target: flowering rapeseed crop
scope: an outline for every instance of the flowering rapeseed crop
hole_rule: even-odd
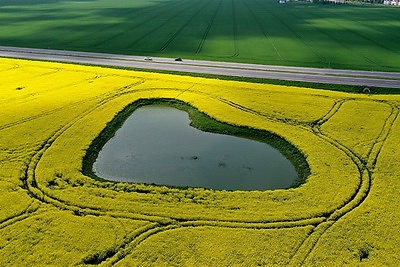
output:
[[[400,218],[399,205],[400,168],[398,164],[400,123],[398,119],[400,97],[360,95],[301,88],[227,81],[91,67],[9,59],[0,59],[0,265],[118,264],[123,265],[257,265],[275,266],[290,265],[352,265],[361,263],[399,265],[400,237],[397,224]],[[312,172],[304,185],[294,189],[267,191],[218,191],[198,188],[178,189],[161,186],[105,182],[92,179],[82,174],[82,160],[92,141],[122,109],[137,99],[170,98],[183,101],[221,121],[270,131],[282,137],[299,148],[306,157]]]

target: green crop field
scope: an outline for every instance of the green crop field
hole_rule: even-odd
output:
[[[389,71],[400,71],[400,8],[371,6],[327,5],[295,2],[297,3],[278,4],[275,0],[164,0],[157,1],[133,0],[68,0],[0,0],[0,45],[73,50],[156,56],[175,57],[180,56],[186,58],[284,65]]]

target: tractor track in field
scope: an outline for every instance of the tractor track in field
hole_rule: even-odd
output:
[[[60,71],[56,69],[53,70],[48,72],[30,76],[31,79],[37,78],[48,75],[51,75]],[[16,68],[12,68],[5,70],[2,71],[8,71],[18,69],[20,69],[20,67],[14,67]],[[0,85],[2,85],[5,83],[0,83]],[[17,89],[20,90],[22,90],[22,88]]]
[[[219,11],[222,4],[223,0],[220,0],[220,1],[216,9],[210,20],[200,42],[196,51],[196,55],[197,54],[201,53],[202,50],[205,42],[208,36],[217,14],[218,14]]]
[[[160,48],[159,51],[163,51],[168,48],[168,47],[178,36],[195,18],[198,14],[206,8],[209,4],[213,2],[213,0],[212,0],[208,2],[203,6],[196,11],[185,23],[172,34]]]
[[[239,56],[239,52],[238,35],[237,19],[236,12],[236,6],[234,2],[236,0],[231,0],[232,10],[232,25],[233,29],[234,45],[234,54],[230,57],[237,57]]]
[[[0,73],[3,72],[4,72],[17,69],[20,67],[18,66],[12,66],[14,67],[10,67],[5,69],[1,69],[0,72]]]
[[[354,48],[355,47],[347,44],[346,43],[346,42],[339,38],[336,38],[332,35],[327,34],[326,32],[317,27],[313,27],[309,22],[305,22],[307,23],[314,29],[318,31],[320,34],[324,35],[330,39],[341,45],[342,47],[351,51],[355,54],[359,55],[362,58],[367,62],[371,63],[377,66],[380,66],[376,62],[369,58],[365,55],[359,52],[359,50]],[[291,16],[295,17],[301,21],[299,16],[298,16],[293,12],[287,11]],[[338,25],[336,24],[331,22],[330,20],[326,19],[324,20],[329,22],[335,25]],[[323,19],[320,16],[315,14],[315,18],[316,17]]]
[[[255,110],[238,103],[236,103],[232,101],[222,97],[216,96],[210,93],[201,92],[194,90],[188,89],[187,92],[189,92],[203,95],[209,97],[225,104],[229,106],[242,111],[248,113],[265,118],[270,121],[278,122],[288,124],[295,126],[301,126],[305,128],[309,128],[309,123],[287,118],[277,118],[277,117],[270,114],[264,113],[260,111]]]
[[[385,137],[381,139],[383,140],[375,140],[377,141],[373,144],[379,146],[378,150],[376,152],[372,162],[371,161],[372,167],[373,170],[375,167],[381,151],[383,147],[385,141],[389,136],[392,130],[394,123],[398,120],[400,112],[400,107],[396,105],[393,105],[393,109],[396,111],[391,114],[392,118],[391,118],[387,120],[389,121],[385,122],[391,126],[386,130],[383,130],[381,135]],[[373,149],[370,150],[373,151]]]
[[[395,104],[386,102],[386,104],[390,105],[391,109],[391,113],[390,114],[386,119],[382,128],[377,138],[372,145],[366,156],[366,160],[372,158],[372,161],[368,161],[370,169],[372,170],[374,169],[381,150],[385,141],[388,137],[391,131],[392,127],[394,123],[397,119],[399,115],[399,108]],[[377,149],[374,147],[378,146],[378,148]],[[374,154],[374,152],[375,148],[376,150]]]
[[[25,123],[31,121],[53,114],[55,112],[57,112],[71,108],[71,106],[74,107],[78,106],[83,103],[92,100],[93,100],[97,97],[93,97],[95,98],[92,98],[72,103],[69,105],[70,106],[57,108],[41,113],[9,123],[8,124],[0,125],[0,131]],[[80,84],[95,79],[93,78],[89,78],[84,80],[77,83],[73,83],[65,85],[61,87],[57,87],[53,90],[61,90],[64,88]],[[33,96],[29,95],[28,95],[23,97],[11,99],[7,99],[7,103],[8,102],[12,100],[22,100]],[[40,93],[45,92],[44,90]],[[46,90],[49,91],[51,90]]]
[[[255,1],[261,8],[262,9],[267,12],[283,25],[285,26],[288,31],[289,31],[295,36],[311,51],[319,58],[321,63],[325,63],[326,62],[326,58],[323,56],[310,45],[309,44],[306,39],[301,36],[298,32],[294,31],[292,27],[291,27],[279,16],[272,12],[258,1]]]
[[[85,31],[85,35],[83,36],[79,36],[77,39],[76,37],[71,40],[67,41],[66,41],[65,45],[67,46],[72,43],[83,40],[86,40],[91,38],[91,36],[95,36],[99,33],[104,31],[107,30],[111,29],[115,27],[115,24],[110,25],[100,29],[99,28],[97,24],[94,26],[92,26],[86,29],[89,29],[89,31]],[[41,39],[42,43],[46,43],[45,44],[49,43],[54,42],[54,36],[50,37],[48,37],[44,39]],[[62,37],[72,37],[77,34],[75,33],[77,32],[72,32]],[[129,13],[129,11],[127,9],[126,11],[122,13],[124,15]]]
[[[357,207],[364,201],[368,194],[371,186],[371,180],[370,173],[368,173],[367,179],[361,182],[354,195],[345,203],[341,206],[324,217],[320,218],[321,220],[314,225],[314,230],[310,232],[309,237],[305,240],[304,244],[308,246],[307,241],[311,240],[313,245],[309,251],[303,252],[303,258],[302,262],[306,259],[309,254],[318,241],[320,237],[324,234],[326,230],[330,228],[335,222],[337,220],[352,210]],[[337,112],[345,101],[343,100],[337,102],[319,122],[319,126],[324,123]],[[362,187],[364,181],[364,186],[368,186],[366,192],[362,195],[360,199],[355,201],[355,203],[352,203],[356,198],[359,194]],[[349,210],[346,210],[340,214],[335,214],[335,212],[341,209],[345,208],[346,205],[352,205]],[[361,159],[357,162],[353,160],[356,165],[361,169]],[[363,174],[361,174],[359,179],[363,179]],[[298,256],[297,251],[293,256]],[[221,226],[219,221],[217,226]],[[309,223],[306,223],[306,225],[313,225]],[[355,154],[350,151],[349,154]],[[284,228],[280,226],[276,228]],[[243,111],[242,107],[239,109]],[[301,247],[297,250],[300,251]],[[323,231],[320,230],[322,227]],[[239,105],[235,105],[236,107]],[[295,225],[299,226],[298,224]]]
[[[331,138],[331,143],[348,155],[352,155],[352,161],[356,164],[359,169],[360,175],[360,184],[348,201],[323,217],[319,217],[320,220],[313,223],[307,222],[303,225],[295,224],[294,221],[292,226],[285,224],[268,227],[268,223],[263,223],[263,227],[252,225],[248,223],[251,229],[268,229],[305,226],[314,226],[308,236],[293,254],[290,260],[290,264],[297,266],[301,266],[305,261],[317,244],[320,239],[330,227],[334,225],[338,220],[362,204],[369,194],[372,183],[372,175],[365,164],[363,164],[363,160],[348,148]],[[142,234],[143,238],[136,240],[129,245],[130,252],[125,254],[125,256],[131,254],[134,248],[151,236],[172,229],[177,229],[181,227],[199,227],[203,226],[232,227],[232,225],[221,225],[221,221],[210,221],[206,222],[197,220],[197,221],[181,223],[181,225],[161,226],[150,230]],[[312,128],[319,127],[337,113],[342,105],[347,100],[341,99],[334,104],[334,105]],[[395,119],[391,120],[387,119],[383,128],[391,128],[399,113],[397,106],[388,117],[390,117],[395,113]],[[117,257],[116,261],[111,261],[114,263],[123,259],[125,257]],[[238,225],[238,228],[247,228],[242,225]],[[381,134],[385,131],[382,130],[377,139],[379,139]],[[318,135],[322,135],[318,129]],[[241,110],[246,112],[246,110],[240,109]]]
[[[117,218],[124,218],[136,220],[141,220],[156,223],[152,228],[131,238],[131,242],[121,244],[115,253],[106,253],[106,257],[99,262],[106,260],[118,254],[118,261],[124,257],[119,256],[118,251],[124,251],[126,247],[133,248],[143,242],[146,238],[163,231],[180,227],[207,226],[225,227],[234,228],[267,229],[286,228],[302,226],[307,226],[311,224],[317,224],[320,218],[316,218],[317,222],[306,219],[302,220],[294,220],[268,223],[262,222],[256,223],[238,221],[238,222],[214,220],[204,221],[177,220],[167,217],[163,218],[149,214],[142,214],[122,216],[123,215],[109,211],[105,211],[83,206],[71,204],[48,194],[41,188],[36,180],[36,169],[42,156],[45,152],[57,139],[61,135],[84,117],[120,95],[115,93],[104,99],[99,103],[71,121],[63,127],[55,132],[52,136],[45,141],[37,152],[32,158],[25,171],[24,177],[22,180],[24,184],[23,189],[27,190],[30,197],[44,203],[54,206],[59,209],[72,211],[77,216],[91,215],[98,216],[109,216]],[[8,226],[25,219],[29,217],[28,213],[24,211],[13,218],[9,218],[4,225]],[[166,224],[165,219],[172,221]],[[88,259],[86,263],[91,263]],[[127,89],[124,86],[122,90]]]
[[[318,32],[319,32],[338,43],[343,47],[349,50],[358,55],[362,58],[367,62],[374,64],[375,66],[379,66],[379,64],[370,58],[366,55],[362,53],[358,50],[351,46],[350,46],[344,42],[343,43],[343,39],[333,37],[333,36],[327,34],[319,28],[313,27],[313,28],[318,30]],[[321,17],[319,14],[313,13],[315,16],[326,21],[343,29],[361,37],[361,38],[366,39],[357,32],[352,30],[350,30],[334,22],[329,19]],[[299,17],[295,15],[294,15],[292,11],[291,13],[292,15],[297,17],[298,19]],[[379,46],[382,46],[377,43]]]
[[[166,4],[161,5],[163,6],[167,6],[168,5],[168,7],[167,11],[161,9],[160,7],[160,12],[157,13],[153,16],[141,22],[137,23],[131,27],[130,27],[128,31],[132,31],[132,30],[137,28],[147,23],[152,21],[156,18],[160,16],[162,14],[166,14],[170,11],[168,10],[175,10],[177,7],[177,3],[173,4],[175,5]],[[125,31],[113,35],[100,42],[95,44],[95,47],[98,47],[108,42],[125,34],[127,33]],[[115,27],[115,25],[111,25],[111,26],[106,28],[106,29],[110,29],[114,27]],[[139,18],[141,14],[142,15],[146,13],[144,12],[142,12],[139,16],[135,17],[135,19]]]
[[[337,113],[343,104],[343,103],[347,101],[344,99],[338,99],[340,100],[336,100],[334,104],[328,112],[323,116],[319,119],[315,121],[310,123],[310,124],[312,127],[319,126],[325,123],[326,122]]]
[[[365,160],[360,157],[354,152],[346,146],[342,144],[336,140],[324,134],[320,130],[320,126],[325,123],[333,116],[338,112],[343,103],[349,100],[342,99],[334,103],[336,104],[320,119],[315,122],[309,123],[301,122],[293,120],[285,119],[281,119],[273,118],[272,122],[273,121],[278,121],[282,123],[289,124],[295,126],[302,126],[305,128],[307,128],[317,136],[321,138],[330,143],[338,149],[347,155],[357,167],[360,174],[360,180],[362,171],[366,168]],[[271,120],[271,116],[260,113],[244,107],[238,104],[233,105],[230,101],[225,101],[224,99],[216,98],[226,104],[233,107],[245,112],[264,117],[269,120]],[[350,202],[357,196],[358,188],[350,198],[349,202]],[[342,208],[349,203],[345,203],[343,205],[336,208],[337,210]],[[327,215],[327,218],[335,212],[333,211],[332,213]]]
[[[31,121],[42,118],[42,117],[64,110],[69,109],[72,107],[77,107],[81,104],[89,101],[94,100],[99,97],[95,96],[97,97],[88,98],[84,100],[72,103],[69,106],[57,108],[25,118],[15,121],[6,124],[0,125],[0,131]],[[84,79],[77,82],[73,82],[47,90],[40,91],[40,93],[48,92],[50,91],[54,92],[56,90],[61,90],[69,87],[74,86],[88,82],[97,81],[95,80],[108,77],[112,77],[115,75],[102,75],[104,76],[95,75],[95,76]],[[20,97],[10,98],[0,102],[0,104],[4,103],[8,103],[14,100],[24,100],[35,96],[30,94],[26,95]],[[144,83],[145,81],[140,78],[129,76],[121,76],[123,77],[140,79],[138,83]],[[34,77],[41,77],[45,75],[51,75],[47,73],[48,74],[39,75]]]
[[[358,36],[372,43],[373,43],[379,47],[381,47],[388,51],[394,52],[395,53],[399,53],[399,51],[391,48],[376,41],[376,39],[374,39],[359,33],[359,32],[344,26],[335,22],[330,21],[332,20],[326,19],[331,23],[337,25],[337,26],[350,32],[353,34]]]
[[[125,90],[138,85],[142,82],[137,83],[122,87],[113,92],[104,94],[109,96],[105,98],[101,98],[101,96],[93,97],[96,99],[101,99],[99,103],[93,107],[90,108],[59,129],[52,135],[48,139],[43,142],[41,146],[31,158],[30,162],[27,164],[24,175],[21,179],[23,183],[23,189],[27,190],[28,194],[31,198],[39,200],[41,202],[52,205],[62,210],[67,210],[74,211],[78,215],[82,215],[80,209],[84,210],[83,213],[98,216],[106,214],[100,210],[82,206],[70,204],[53,196],[48,195],[44,190],[40,188],[38,183],[36,180],[36,168],[42,156],[45,152],[57,139],[57,138],[83,118],[98,108],[112,100],[130,92],[124,92]],[[134,219],[152,221],[151,217],[143,214],[143,217]],[[118,217],[133,219],[130,216],[120,216]],[[22,212],[19,216],[23,215],[26,212]],[[160,221],[156,219],[155,222]]]
[[[152,35],[157,31],[161,29],[174,20],[178,16],[182,13],[186,13],[184,12],[192,7],[189,2],[186,7],[182,8],[182,6],[179,7],[181,8],[168,19],[163,22],[163,24],[161,24],[137,38],[136,39],[135,41],[131,42],[127,45],[126,44],[125,49],[128,49],[134,46],[141,41],[147,37]]]
[[[5,218],[1,221],[0,222],[0,230],[5,228],[18,222],[20,222],[28,218],[29,218],[39,209],[40,205],[35,206],[35,199],[33,199],[26,208],[22,211],[12,216]]]
[[[251,14],[253,18],[257,24],[260,30],[263,34],[265,38],[266,38],[273,48],[279,59],[282,60],[283,58],[279,52],[279,51],[272,40],[269,36],[269,35],[265,30],[261,22],[257,17],[253,9],[252,10],[246,1],[243,1],[244,4]]]
[[[106,265],[112,265],[122,260],[127,256],[133,253],[137,246],[138,246],[148,238],[157,234],[168,231],[172,230],[185,228],[206,227],[215,227],[232,229],[255,229],[259,230],[274,229],[283,229],[287,228],[312,226],[314,223],[305,223],[304,225],[298,224],[294,224],[290,226],[286,225],[282,226],[268,226],[268,223],[263,223],[266,225],[259,225],[248,223],[235,226],[235,225],[224,224],[219,221],[212,222],[192,221],[181,223],[174,223],[163,225],[155,223],[141,228],[144,230],[136,231],[129,236],[126,241],[112,251],[112,253],[106,253],[106,256],[101,258],[97,258],[93,254],[89,259],[91,260],[84,260],[83,263],[88,264],[97,264],[106,263]],[[319,224],[316,221],[315,224]]]
[[[372,186],[373,176],[373,168],[374,168],[385,140],[386,140],[393,126],[399,115],[399,107],[390,103],[388,103],[392,108],[391,112],[385,120],[385,122],[381,130],[371,148],[371,152],[378,143],[378,140],[381,140],[378,151],[375,154],[369,153],[366,159],[362,158],[338,141],[331,138],[322,133],[319,128],[321,125],[315,126],[317,127],[316,134],[328,141],[347,154],[359,168],[360,178],[360,183],[355,193],[342,207],[338,207],[335,212],[328,217],[326,222],[322,223],[315,228],[303,242],[291,259],[290,264],[294,266],[302,266],[315,248],[321,238],[326,232],[331,227],[341,218],[361,205],[365,201],[369,194]],[[369,162],[372,162],[371,166],[367,166]],[[340,109],[336,109],[335,113]],[[344,104],[343,102],[338,105]],[[335,114],[329,116],[331,117]]]
[[[54,87],[55,88],[40,91],[40,93],[52,91],[56,90],[60,90],[66,87],[71,86],[77,85],[88,81],[93,81],[98,78],[98,76],[95,76],[81,80],[78,82],[73,82],[66,84],[62,86]],[[9,98],[0,101],[0,105],[14,101],[19,100],[24,100],[28,98],[30,98],[36,95],[37,94],[27,94],[29,95],[24,95],[17,97]],[[37,75],[35,75],[30,77],[31,79],[40,78],[58,73],[62,70],[55,68],[54,67],[53,71]],[[15,90],[24,90],[26,86],[22,86],[22,87],[15,88]],[[1,87],[2,83],[0,83]],[[23,84],[24,83],[20,84],[23,85]]]
[[[85,35],[74,39],[67,42],[66,45],[67,46],[74,43],[82,40],[86,40],[91,38],[91,36],[96,36],[100,33],[114,28],[116,27],[115,23],[108,26],[99,28],[98,24],[94,25],[96,26],[92,26],[88,29],[92,29],[90,30],[85,32]],[[146,10],[153,11],[153,7],[148,7],[140,10],[140,15],[136,16],[135,19],[146,13],[145,12]],[[150,21],[158,16],[161,12],[154,16],[149,19],[134,26],[133,28],[135,28],[144,24],[149,21]],[[105,40],[101,41],[101,43],[106,43],[106,42],[111,40],[125,33],[124,31],[124,33],[120,33],[113,35],[115,36],[110,37]],[[121,13],[119,17],[125,17],[125,15],[132,15],[132,10],[128,9]],[[163,4],[159,3],[160,7],[160,9],[165,6],[170,6],[172,5],[168,2]],[[66,36],[73,36],[77,34],[74,32]],[[49,38],[45,40],[48,42],[54,40]],[[99,46],[98,42],[97,44],[94,45],[95,47]]]
[[[97,216],[109,214],[108,211],[102,212],[104,211],[94,210],[90,208],[66,203],[62,200],[46,194],[39,186],[36,180],[35,175],[36,168],[43,154],[56,140],[60,135],[71,127],[81,119],[87,115],[115,97],[119,97],[119,95],[111,95],[111,96],[79,116],[63,127],[59,130],[51,137],[42,144],[42,146],[32,158],[31,162],[25,172],[25,176],[23,180],[24,185],[24,189],[28,190],[28,194],[33,198],[45,203],[52,205],[60,209],[73,211],[79,214],[83,209],[83,213],[95,215]],[[131,216],[126,216],[126,218],[143,220],[148,221],[159,222],[159,219],[151,220],[155,218],[153,215],[146,215],[140,214],[139,217]],[[24,212],[15,217],[16,219],[12,221],[17,222],[19,217],[24,219],[28,216]],[[202,225],[215,225],[215,223],[205,222]],[[248,227],[253,228],[255,225],[250,223]],[[235,222],[227,222],[231,227]],[[269,228],[265,223],[262,228]],[[308,225],[307,220],[302,224]],[[276,225],[272,225],[271,228],[276,228]],[[113,215],[110,216],[121,217],[123,216]],[[242,228],[245,226],[241,225],[238,227]],[[293,221],[288,222],[293,224]],[[244,223],[239,221],[238,223]],[[278,226],[282,228],[282,225]],[[217,226],[219,222],[217,222]]]
[[[69,109],[72,107],[77,107],[81,104],[90,101],[96,100],[98,97],[97,95],[96,97],[88,98],[87,99],[75,102],[67,106],[53,109],[42,113],[37,114],[33,116],[21,119],[7,124],[1,125],[0,126],[0,131],[31,121],[47,116],[60,111]],[[92,77],[78,82],[72,83],[58,87],[51,91],[57,90],[61,90],[64,88],[81,84],[85,82],[94,80],[98,78],[97,75],[96,77]],[[144,80],[141,80],[138,82],[132,84],[138,84],[144,83]],[[25,99],[25,97],[22,97],[23,98],[18,98],[18,100]],[[43,92],[47,92],[45,91],[41,91],[41,93]],[[30,97],[30,95],[26,96],[26,97]],[[46,90],[49,91],[51,90]]]
[[[53,201],[61,202],[57,205],[60,208],[66,209],[75,205],[65,203],[61,203],[64,201],[53,196],[47,195],[44,190],[40,188],[36,180],[35,175],[36,168],[44,152],[56,141],[59,136],[88,114],[97,109],[103,104],[107,103],[115,97],[119,97],[121,95],[115,95],[117,96],[112,96],[98,104],[94,107],[88,110],[57,131],[41,145],[36,154],[32,159],[30,163],[25,172],[25,175],[23,180],[24,184],[24,190],[31,187],[39,190],[41,192],[36,194],[30,189],[30,195],[36,198],[49,204],[55,204],[51,202]],[[76,206],[79,208],[84,210],[90,214],[90,208],[83,206]],[[222,221],[220,222],[233,223],[244,223],[241,221],[236,221],[228,220],[226,221]],[[300,222],[306,220],[306,218],[304,219],[283,221],[278,222],[288,222],[293,223],[295,220]],[[100,213],[96,209],[92,215],[99,215]],[[142,216],[154,216],[151,214],[139,214]],[[174,220],[182,221],[181,219],[177,218],[171,218]],[[243,222],[245,223],[261,223],[263,222]],[[155,89],[145,89],[145,91],[150,91]],[[165,89],[170,91],[170,88]],[[150,220],[147,217],[146,220]]]
[[[387,138],[394,123],[397,119],[399,114],[399,108],[393,104],[385,102],[386,104],[390,105],[392,109],[390,115],[386,118],[382,128],[370,150],[371,152],[379,142],[380,146],[378,152],[374,155],[368,152],[368,157],[364,159],[345,145],[331,137],[321,132],[320,127],[336,114],[344,103],[348,101],[353,101],[353,99],[341,99],[337,101],[325,115],[315,122],[311,124],[311,129],[314,134],[328,142],[347,155],[357,167],[360,181],[353,194],[342,205],[337,207],[331,212],[329,212],[323,216],[323,220],[315,226],[314,230],[310,233],[308,237],[298,249],[291,259],[291,263],[295,265],[301,265],[307,258],[325,232],[341,218],[362,204],[369,194],[372,184],[372,172],[380,152],[386,139]],[[264,115],[242,105],[224,99],[219,97],[213,97],[223,103],[247,113],[265,117]],[[300,122],[290,123],[289,121],[283,120],[286,123],[299,126]],[[368,162],[373,162],[372,167],[368,167]],[[208,97],[212,97],[210,93]]]
[[[399,39],[400,37],[400,35],[389,32],[382,31],[379,27],[376,26],[376,24],[373,24],[368,26],[370,27],[376,31],[381,33],[382,34],[386,35],[390,35],[395,38]],[[363,25],[363,23],[362,21],[356,20],[349,16],[348,19],[351,21],[360,25]],[[388,25],[395,27],[397,26],[392,23],[389,22],[391,21],[386,21],[385,24]]]
[[[83,118],[99,108],[122,95],[132,93],[131,89],[141,82],[122,87],[114,91],[98,96],[91,100],[100,99],[98,103],[70,121],[58,130],[44,142],[32,158],[26,168],[22,182],[30,197],[64,210],[72,211],[77,216],[91,215],[147,221],[151,226],[146,226],[139,232],[134,232],[121,244],[112,251],[105,252],[105,257],[99,258],[95,255],[86,259],[83,263],[116,263],[131,253],[139,245],[148,238],[162,232],[183,227],[202,227],[206,226],[217,227],[259,229],[274,229],[298,227],[313,226],[313,229],[291,258],[291,263],[303,263],[310,254],[326,231],[338,220],[362,204],[367,197],[372,184],[372,176],[365,159],[358,156],[350,149],[336,140],[321,132],[320,127],[339,111],[343,103],[352,99],[340,99],[317,121],[310,123],[286,119],[280,119],[215,95],[203,93],[188,88],[182,91],[199,94],[204,94],[224,104],[244,112],[263,117],[269,120],[307,128],[319,137],[327,141],[347,155],[359,169],[360,175],[360,183],[352,196],[341,206],[321,216],[316,216],[312,218],[301,218],[292,220],[262,221],[258,222],[244,221],[220,220],[216,219],[204,220],[199,219],[195,220],[166,217],[142,213],[131,213],[124,215],[114,210],[103,210],[70,203],[49,194],[39,185],[36,179],[36,169],[43,155],[60,136]],[[385,140],[389,134],[392,126],[398,117],[399,111],[398,107],[392,104],[392,112],[386,120],[373,146],[380,146],[376,154],[372,153],[374,149],[368,154],[374,165]],[[16,216],[0,223],[0,229],[31,216],[31,212],[24,211]],[[182,90],[177,90],[180,95]],[[143,89],[148,91],[153,89]]]

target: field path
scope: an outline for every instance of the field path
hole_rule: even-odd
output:
[[[51,266],[69,262],[73,265],[119,266],[152,263],[159,265],[187,265],[191,262],[206,266],[218,261],[218,265],[271,266],[310,266],[317,262],[327,266],[339,259],[355,265],[364,260],[379,262],[391,256],[396,262],[397,252],[387,253],[393,247],[397,249],[398,239],[396,230],[397,214],[396,196],[398,192],[395,182],[386,180],[399,176],[393,170],[396,166],[400,108],[400,98],[395,95],[363,95],[268,85],[129,71],[66,64],[4,59],[0,71],[2,89],[5,93],[0,102],[2,106],[0,160],[2,201],[8,209],[0,209],[1,250],[0,265],[9,265],[7,261],[25,266],[26,253],[36,256],[36,264],[47,261]],[[82,159],[89,148],[103,146],[92,139],[100,132],[116,127],[115,114],[123,114],[130,109],[156,101],[185,103],[217,119],[258,129],[268,129],[302,149],[312,170],[309,181],[302,188],[261,192],[217,192],[199,189],[178,190],[148,185],[101,182],[91,179],[82,169]],[[3,47],[4,53],[73,59],[96,60],[103,62],[158,64],[182,67],[206,67],[212,64],[220,66],[213,68],[262,72],[267,66],[186,60],[179,62],[161,57],[149,62],[140,57],[48,50]],[[339,70],[305,69],[269,66],[276,73],[337,77]],[[399,73],[360,72],[353,71],[353,78],[400,81]],[[50,245],[61,256],[55,257],[44,250]],[[384,219],[374,220],[376,210]],[[387,244],[390,236],[395,236],[392,243]],[[393,193],[384,199],[386,190]],[[95,239],[100,247],[92,247]],[[289,244],[283,252],[282,243]],[[380,231],[382,222],[387,225]],[[394,229],[387,235],[386,229]],[[85,237],[80,237],[92,228]],[[28,238],[36,243],[26,242]]]
[[[10,47],[0,46],[0,57],[4,57],[51,61],[96,65],[113,66],[145,69],[207,74],[231,76],[255,78],[276,79],[294,81],[333,84],[340,84],[364,86],[390,88],[400,88],[400,73],[396,72],[382,72],[332,69],[326,69],[295,67],[266,65],[237,63],[191,60],[175,61],[170,58],[152,58],[152,60],[146,60],[141,56],[134,56],[100,53],[82,52],[26,48]]]

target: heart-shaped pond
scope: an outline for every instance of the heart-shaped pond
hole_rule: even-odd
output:
[[[171,107],[155,105],[141,107],[135,110],[126,120],[111,139],[104,145],[93,165],[93,172],[96,176],[115,181],[179,186],[202,187],[214,189],[237,190],[262,190],[284,188],[290,187],[298,177],[296,170],[292,163],[287,159],[276,149],[265,143],[243,138],[228,135],[205,132],[190,126],[191,121],[187,112]]]

